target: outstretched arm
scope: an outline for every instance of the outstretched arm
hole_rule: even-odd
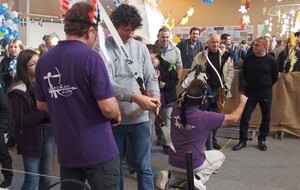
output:
[[[231,113],[229,114],[225,114],[225,116],[224,120],[222,124],[222,126],[225,126],[231,123],[235,123],[239,121],[238,120],[241,116],[242,114],[247,101],[248,97],[247,97],[244,95],[240,95],[240,99],[239,104],[235,110]]]

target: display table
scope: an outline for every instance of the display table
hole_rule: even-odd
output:
[[[300,116],[298,115],[300,112],[300,72],[289,73],[279,74],[278,80],[273,87],[273,97],[271,113],[270,131],[283,131],[300,137]],[[226,100],[226,103],[224,109],[224,113],[229,113],[234,110],[238,104],[240,92],[239,91],[239,80],[238,82],[239,74],[239,70],[235,70],[235,75],[231,90],[232,98]],[[258,128],[260,124],[261,120],[261,112],[258,103],[256,108],[252,114],[249,127]],[[189,70],[183,69],[183,79]],[[183,88],[178,85],[178,93],[182,92]],[[239,123],[235,123],[236,126],[238,129]]]

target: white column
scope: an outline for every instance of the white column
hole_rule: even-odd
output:
[[[27,22],[26,26],[23,26],[19,25],[19,37],[25,46],[27,45],[27,41],[29,33],[28,31],[28,27],[27,26],[29,21],[30,5],[30,0],[18,0],[19,8],[19,12],[23,14],[19,15],[21,16],[19,17],[26,18]]]

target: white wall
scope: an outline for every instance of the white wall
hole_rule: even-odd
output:
[[[30,22],[32,21],[27,21],[27,29],[28,27],[27,36],[27,44],[24,44],[28,47],[33,48],[38,48],[39,45],[44,42],[42,39],[44,35],[49,34],[54,32],[59,36],[60,40],[64,40],[66,38],[65,35],[63,28],[64,28],[64,24],[58,23],[44,22],[41,27],[38,23],[38,21],[36,21],[33,23]]]

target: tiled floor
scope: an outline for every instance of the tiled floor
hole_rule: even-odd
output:
[[[267,140],[268,149],[266,152],[262,152],[257,149],[257,143],[256,139],[248,142],[247,148],[237,151],[232,151],[231,149],[238,141],[224,138],[219,138],[219,143],[225,148],[222,150],[226,157],[226,159],[218,174],[213,175],[206,184],[207,190],[291,190],[300,189],[299,180],[300,166],[299,157],[300,159],[299,138],[287,135],[282,140],[274,139],[272,134]],[[23,181],[24,176],[23,171],[22,161],[20,156],[16,154],[16,149],[11,147],[10,152],[13,159],[13,163],[14,175],[12,187],[13,190],[19,190]],[[155,181],[158,171],[169,168],[166,155],[162,151],[161,147],[153,146],[152,151],[152,168]],[[124,164],[124,177],[125,179],[124,190],[137,190],[136,180],[129,177],[127,168]],[[59,165],[55,160],[53,171],[52,183],[59,181]],[[59,189],[59,186],[53,188],[53,190]]]

